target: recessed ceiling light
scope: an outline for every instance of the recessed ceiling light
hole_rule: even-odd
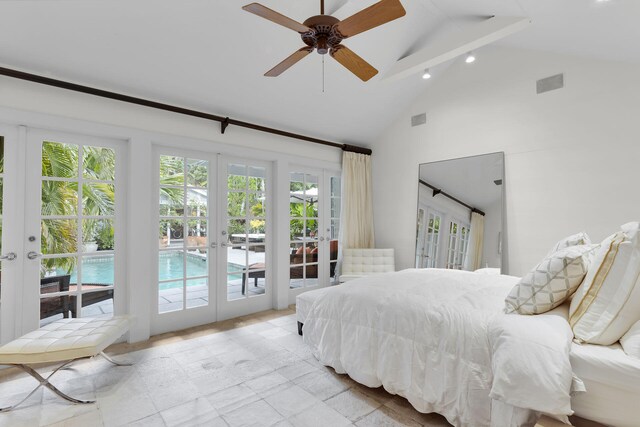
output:
[[[469,64],[475,62],[476,58],[472,52],[469,52],[466,57],[465,60],[466,63]]]
[[[431,73],[430,75],[429,69],[425,69],[424,74],[423,72],[422,78],[426,80],[426,79],[430,79],[431,77]]]

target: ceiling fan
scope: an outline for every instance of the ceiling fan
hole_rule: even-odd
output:
[[[332,16],[324,14],[324,0],[320,0],[320,15],[313,16],[305,20],[302,24],[260,4],[254,3],[246,5],[242,9],[298,32],[306,45],[295,52],[266,73],[265,76],[276,77],[315,50],[321,55],[328,54],[363,81],[367,81],[379,72],[363,59],[341,43],[343,40],[404,16],[406,12],[399,0],[382,0],[342,21]]]

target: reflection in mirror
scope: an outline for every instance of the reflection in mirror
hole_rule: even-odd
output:
[[[504,175],[504,152],[503,152],[423,164],[419,165],[419,173],[416,251],[416,268],[442,268],[474,271],[483,268],[495,269],[487,271],[497,273],[504,269],[502,261],[503,217]]]

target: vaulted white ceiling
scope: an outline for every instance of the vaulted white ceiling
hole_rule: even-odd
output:
[[[417,77],[390,83],[379,82],[380,78],[399,59],[433,42],[492,15],[529,16],[534,22],[530,28],[499,43],[505,45],[623,61],[640,62],[640,28],[636,21],[640,14],[640,2],[636,0],[562,0],[402,0],[408,14],[404,17],[343,42],[381,72],[368,83],[363,83],[328,56],[324,57],[324,93],[323,88],[322,57],[314,53],[277,78],[262,77],[265,72],[303,45],[298,34],[241,10],[251,0],[0,0],[0,64],[34,73],[196,109],[341,142],[367,144],[397,117],[428,84],[437,84],[437,74],[446,72],[446,64],[433,71],[434,77],[428,83]],[[299,21],[319,13],[319,0],[258,0],[263,4]],[[376,1],[371,0],[327,0],[327,11],[341,20]]]

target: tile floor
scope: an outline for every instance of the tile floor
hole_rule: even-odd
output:
[[[98,426],[200,426],[223,427],[258,426],[334,427],[348,426],[369,427],[424,426],[428,427],[451,426],[438,414],[420,414],[405,399],[388,394],[384,389],[369,389],[319,364],[297,334],[297,326],[293,309],[281,311],[270,311],[156,336],[145,342],[133,344],[121,343],[112,346],[106,351],[118,360],[135,362],[131,367],[115,367],[100,357],[77,363],[71,370],[59,371],[51,382],[72,396],[98,402],[87,405],[72,405],[42,388],[17,410],[0,415],[0,427],[43,426],[91,427]],[[10,405],[20,400],[33,389],[36,381],[14,369],[0,370],[0,406]],[[571,417],[574,425],[584,427],[602,427],[598,424]],[[547,418],[536,427],[556,427],[564,425]]]
[[[75,364],[72,370],[57,372],[51,382],[74,397],[98,400],[94,405],[72,405],[41,389],[20,408],[0,416],[0,426],[160,426],[279,426],[448,426],[443,417],[418,413],[402,398],[391,395],[380,389],[369,389],[317,363],[298,334],[295,316],[289,309],[284,316],[276,316],[245,326],[242,322],[210,331],[204,328],[182,334],[167,334],[162,338],[136,345],[118,344],[107,351],[119,360],[136,362],[132,367],[115,367],[99,357]],[[5,406],[21,399],[35,386],[35,381],[29,377],[6,370],[0,374],[0,405]]]

